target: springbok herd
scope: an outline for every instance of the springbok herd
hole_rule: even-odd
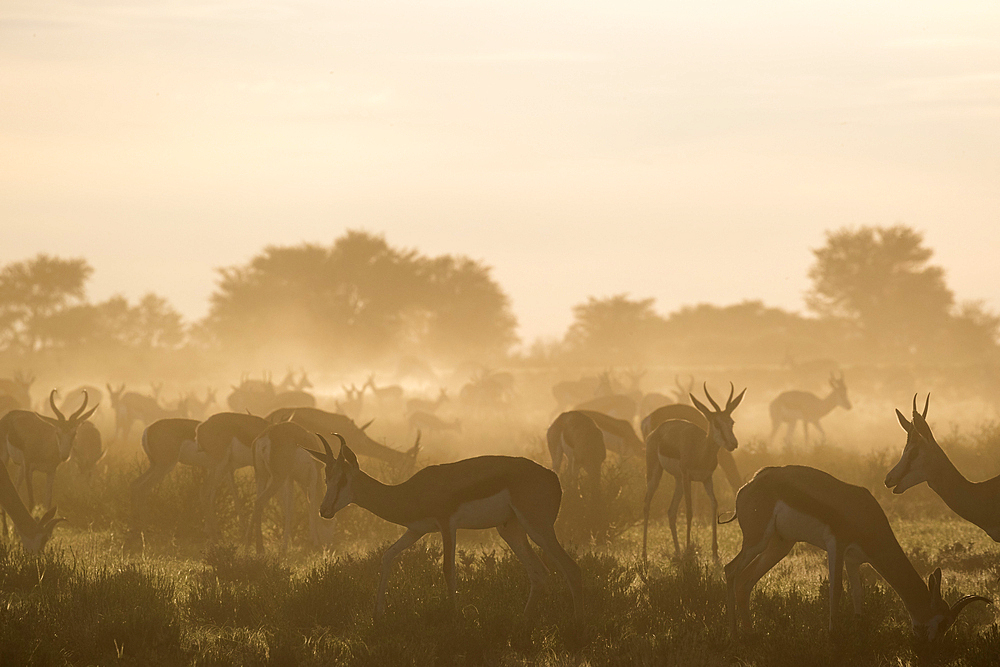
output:
[[[294,481],[303,489],[310,507],[310,539],[319,544],[319,518],[331,519],[352,502],[406,530],[383,554],[374,614],[384,614],[388,574],[395,557],[430,532],[442,533],[445,582],[452,602],[456,593],[456,530],[495,528],[527,570],[531,586],[524,614],[532,614],[548,569],[531,545],[532,541],[568,582],[577,617],[583,609],[582,571],[558,540],[555,528],[564,486],[575,489],[582,470],[588,483],[580,489],[590,502],[601,503],[601,467],[610,451],[622,456],[644,453],[647,466],[641,562],[646,563],[650,505],[665,471],[676,480],[668,514],[675,554],[682,554],[676,524],[681,500],[686,501],[687,545],[691,545],[692,481],[703,483],[715,517],[719,514],[711,477],[719,466],[736,492],[735,517],[742,532],[742,549],[725,567],[729,627],[735,636],[739,625],[750,626],[749,600],[754,585],[801,541],[827,551],[830,583],[830,630],[834,633],[845,565],[855,612],[861,607],[860,564],[868,562],[898,594],[911,617],[913,633],[930,641],[942,635],[970,602],[990,600],[970,594],[950,605],[942,598],[940,567],[924,581],[905,555],[881,506],[867,489],[846,483],[818,469],[796,465],[762,468],[744,485],[731,454],[737,447],[733,415],[746,394],[732,387],[723,407],[704,389],[706,404],[693,394],[694,382],[679,382],[673,396],[635,392],[639,375],[632,376],[632,387],[615,392],[609,375],[559,383],[551,389],[557,405],[546,439],[552,469],[520,456],[481,456],[419,469],[401,484],[387,485],[362,471],[357,455],[383,462],[409,475],[415,468],[422,431],[460,431],[460,421],[446,421],[435,414],[449,399],[445,388],[434,398],[406,398],[401,386],[377,386],[374,374],[359,388],[352,383],[330,411],[318,408],[305,372],[297,380],[291,372],[280,385],[244,378],[227,399],[230,411],[207,414],[216,397],[210,389],[201,401],[193,394],[166,408],[155,385],[152,396],[105,384],[114,417],[114,441],[125,441],[136,421],[147,424],[140,440],[147,468],[131,485],[132,516],[139,526],[149,494],[179,462],[205,471],[199,497],[209,538],[220,535],[214,502],[220,486],[235,492],[235,470],[253,466],[257,491],[247,524],[246,539],[263,552],[262,513],[270,498],[280,493],[285,509],[284,552],[290,539]],[[32,411],[29,392],[33,378],[20,374],[0,381],[0,495],[5,537],[9,515],[26,552],[40,552],[58,523],[52,502],[56,468],[71,457],[87,475],[105,455],[100,433],[89,421],[104,391],[88,385],[66,393],[58,405],[56,389],[48,394],[47,413]],[[920,411],[915,396],[910,417],[895,411],[907,438],[898,462],[886,475],[885,485],[898,494],[925,481],[952,510],[1000,542],[1000,477],[974,484],[962,476],[939,446],[927,422],[929,395]],[[781,392],[769,405],[772,440],[784,424],[787,443],[800,420],[807,440],[809,424],[823,434],[818,420],[838,406],[851,410],[843,375],[829,375],[830,393],[822,398],[806,391]],[[374,440],[356,422],[368,390],[379,406],[398,406],[416,437],[411,449],[402,453]],[[458,399],[466,408],[502,407],[513,391],[512,375],[485,371],[462,388]],[[33,472],[45,473],[44,516],[34,519]],[[712,553],[718,559],[717,524],[713,520]],[[17,489],[24,483],[27,504]]]

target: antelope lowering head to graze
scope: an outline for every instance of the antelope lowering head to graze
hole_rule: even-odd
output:
[[[626,457],[633,454],[642,455],[645,449],[643,440],[637,435],[631,422],[608,415],[600,412],[588,410],[580,410],[580,412],[590,418],[601,431],[604,439],[606,449],[615,453],[620,457]]]
[[[130,484],[130,491],[133,516],[138,519],[142,503],[152,490],[179,462],[208,469],[204,453],[199,451],[196,441],[197,420],[182,418],[164,418],[153,422],[144,429],[141,441],[142,448],[147,457],[149,468]]]
[[[431,400],[416,398],[408,400],[406,405],[406,409],[408,413],[422,412],[432,414],[436,412],[442,405],[450,400],[447,394],[447,389],[441,386],[437,399]]]
[[[606,455],[606,447],[603,433],[591,417],[581,411],[569,411],[563,413],[556,418],[547,430],[546,438],[552,463],[552,469],[561,476],[562,461],[565,456],[568,463],[566,480],[571,488],[576,489],[579,469],[585,470],[587,477],[590,500],[595,503],[599,503],[601,496],[601,471]]]
[[[595,397],[574,407],[575,411],[591,411],[600,412],[616,418],[631,422],[635,417],[637,406],[636,401],[629,396],[622,394],[613,394]]]
[[[0,420],[0,443],[5,443],[5,447],[0,448],[0,461],[6,462],[7,458],[20,467],[18,485],[22,479],[26,482],[29,507],[34,508],[33,474],[36,470],[47,475],[45,507],[50,509],[56,468],[70,457],[78,427],[94,413],[96,406],[85,412],[88,403],[86,393],[82,404],[69,418],[65,417],[55,404],[56,391],[52,390],[49,399],[51,408],[56,418],[49,417],[25,410],[11,411]]]
[[[908,421],[897,409],[896,414],[900,424],[908,434],[900,459],[885,477],[885,485],[898,495],[914,486],[924,482],[958,515],[981,528],[995,541],[1000,542],[1000,476],[980,482],[969,481],[953,464],[937,442],[926,420],[929,401],[929,393],[922,413],[917,411],[915,395],[913,404],[912,421]]]
[[[986,597],[969,595],[950,606],[941,596],[941,569],[935,569],[925,584],[901,548],[880,505],[867,489],[843,482],[824,472],[804,466],[762,468],[737,494],[735,519],[739,521],[743,539],[741,550],[725,568],[727,587],[727,603],[731,632],[735,638],[739,619],[747,629],[751,624],[749,609],[750,594],[757,581],[787,555],[797,542],[805,542],[825,550],[828,555],[830,599],[830,633],[834,634],[842,587],[843,568],[846,564],[855,613],[860,614],[862,592],[859,571],[861,563],[868,562],[899,595],[910,616],[914,634],[922,639],[935,640],[942,636],[968,604],[977,600],[991,602]]]
[[[691,481],[701,481],[710,499],[713,517],[717,515],[718,504],[714,492],[712,476],[717,466],[720,448],[733,452],[738,444],[733,428],[732,413],[743,400],[746,389],[734,398],[734,387],[731,382],[731,391],[725,408],[720,408],[704,386],[705,395],[715,409],[708,408],[691,395],[691,401],[708,423],[707,430],[692,422],[680,419],[667,420],[655,428],[646,439],[646,451],[647,489],[644,504],[644,523],[642,559],[646,562],[649,514],[652,500],[665,470],[675,478],[675,488],[668,515],[676,556],[680,557],[680,547],[677,535],[676,522],[681,496],[685,498],[687,514],[687,530],[686,545],[690,547],[692,516]],[[712,520],[713,536],[712,543],[713,557],[718,559],[717,524]]]
[[[772,425],[770,438],[772,442],[782,424],[788,424],[785,440],[786,445],[790,445],[796,422],[802,421],[805,441],[808,445],[808,425],[812,424],[820,433],[825,442],[825,432],[818,421],[838,406],[850,411],[852,405],[848,397],[846,384],[842,372],[839,378],[831,373],[829,380],[831,391],[827,396],[821,398],[809,392],[794,390],[783,392],[771,402],[769,409]]]
[[[123,385],[121,390],[117,393],[108,385],[109,391],[115,404],[115,432],[113,438],[113,442],[123,442],[127,440],[133,425],[137,421],[148,425],[160,419],[171,418],[186,418],[188,414],[188,406],[189,398],[185,397],[180,400],[175,408],[171,409],[162,406],[155,397],[140,394],[136,392],[126,392]]]
[[[234,476],[237,469],[253,465],[252,443],[271,424],[286,419],[271,421],[254,415],[228,412],[214,414],[196,426],[197,451],[199,458],[196,464],[209,470],[202,484],[201,498],[205,519],[206,531],[211,538],[219,534],[215,508],[215,495],[223,482],[227,482],[234,497],[238,498]],[[238,511],[243,509],[237,503]]]
[[[283,422],[268,426],[254,441],[251,446],[255,473],[257,494],[247,533],[247,545],[254,541],[258,555],[264,553],[262,530],[261,526],[263,511],[267,503],[276,493],[281,492],[285,520],[281,550],[282,555],[287,552],[293,525],[294,490],[291,482],[298,483],[305,493],[308,510],[310,537],[314,547],[320,546],[318,523],[320,504],[323,493],[323,466],[308,453],[309,449],[319,444],[317,437],[294,422]]]
[[[342,443],[337,457],[321,434],[324,451],[310,453],[325,465],[326,491],[320,507],[320,515],[329,519],[352,502],[382,518],[405,527],[407,532],[384,552],[375,608],[376,618],[385,614],[385,598],[390,566],[399,554],[429,532],[440,532],[443,540],[444,571],[449,597],[454,604],[457,589],[455,563],[457,530],[495,528],[527,570],[531,586],[524,613],[530,617],[534,611],[538,593],[546,579],[546,567],[530,545],[529,538],[539,546],[570,584],[575,614],[580,617],[583,607],[582,575],[579,567],[560,545],[554,527],[561,501],[562,491],[556,473],[522,457],[485,456],[424,468],[402,483],[394,486],[383,484],[361,471],[355,454],[340,435],[333,433]]]
[[[12,409],[30,410],[32,407],[30,393],[30,389],[35,380],[34,376],[19,371],[11,378],[0,378],[0,396],[8,396],[14,399],[17,403],[17,407]]]
[[[5,537],[8,532],[6,518],[9,514],[25,551],[31,554],[39,554],[49,540],[56,525],[65,519],[55,517],[56,507],[51,507],[38,521],[33,517],[22,501],[14,484],[10,478],[5,465],[0,465],[0,508],[3,512],[3,532]]]
[[[447,421],[433,414],[421,411],[417,411],[410,414],[407,418],[407,423],[410,430],[433,432],[455,431],[457,433],[462,433],[462,425],[461,420],[457,418],[451,421]]]
[[[372,422],[367,423],[359,428],[349,416],[328,412],[315,408],[301,408],[297,409],[279,409],[268,415],[266,419],[271,424],[290,420],[300,425],[310,432],[321,433],[340,432],[358,453],[364,456],[375,458],[388,463],[398,470],[408,472],[413,470],[419,448],[417,443],[406,452],[400,452],[372,439],[365,431]]]

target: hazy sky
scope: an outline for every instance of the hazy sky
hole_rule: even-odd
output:
[[[191,319],[205,314],[217,267],[245,262],[266,244],[329,243],[349,227],[384,233],[390,243],[434,254],[459,252],[487,262],[510,295],[525,338],[562,335],[576,303],[621,292],[656,298],[660,312],[703,301],[727,304],[750,298],[800,310],[808,266],[827,229],[904,222],[924,232],[959,299],[981,299],[1000,311],[1000,9],[998,2],[618,2],[554,1],[173,2],[4,0],[0,19],[0,264],[43,252],[86,257],[95,268],[89,296],[164,294]]]

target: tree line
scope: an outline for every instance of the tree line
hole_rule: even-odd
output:
[[[267,246],[246,264],[220,268],[207,317],[189,324],[164,297],[150,293],[133,303],[119,295],[95,304],[86,297],[86,284],[94,270],[83,258],[62,259],[45,254],[5,265],[0,272],[0,353],[19,358],[54,350],[155,352],[256,350],[289,358],[373,364],[404,353],[450,363],[472,360],[488,363],[507,362],[518,339],[510,300],[484,263],[462,256],[431,256],[391,246],[382,235],[349,230],[330,245]],[[832,356],[845,362],[904,363],[933,357],[939,363],[973,363],[996,360],[1000,319],[977,302],[958,302],[920,233],[906,226],[846,228],[827,233],[825,245],[814,250],[804,315],[752,301],[725,306],[702,304],[687,306],[665,315],[656,312],[654,300],[622,294],[590,298],[573,308],[573,322],[560,340],[534,343],[523,355],[526,362],[634,365],[656,363],[774,364],[797,357]]]

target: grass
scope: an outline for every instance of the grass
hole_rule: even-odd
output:
[[[559,575],[552,575],[533,624],[521,617],[529,586],[523,568],[492,531],[468,532],[460,536],[458,606],[453,610],[444,591],[440,539],[432,535],[401,555],[391,573],[386,617],[371,619],[382,551],[402,530],[353,507],[339,514],[328,549],[318,552],[305,549],[306,518],[300,510],[292,549],[285,558],[255,555],[244,548],[236,508],[250,497],[252,480],[244,476],[238,501],[223,491],[220,512],[226,531],[219,544],[206,545],[195,495],[200,480],[194,473],[180,469],[153,494],[138,528],[128,513],[128,484],[139,472],[134,462],[118,459],[92,488],[62,470],[57,503],[71,524],[59,528],[52,547],[40,557],[27,556],[16,546],[0,544],[0,665],[179,664],[206,665],[457,665],[870,665],[995,665],[1000,651],[1000,630],[993,607],[973,604],[939,644],[928,646],[911,639],[908,616],[897,595],[866,567],[863,615],[854,620],[847,594],[842,601],[843,634],[830,638],[825,554],[800,545],[759,584],[752,600],[755,628],[735,642],[728,634],[722,564],[740,548],[737,524],[719,527],[721,562],[712,561],[706,500],[698,485],[692,548],[677,561],[664,514],[673,486],[666,478],[654,502],[648,570],[639,564],[643,468],[637,460],[610,465],[604,475],[604,504],[597,510],[567,491],[557,529],[583,569],[586,606],[582,619],[573,619],[568,588]],[[873,490],[885,507],[902,545],[921,574],[942,566],[947,599],[974,592],[1000,600],[1000,548],[977,528],[954,517],[933,494],[918,488],[901,497],[885,493],[881,478],[893,462],[886,452],[864,455],[831,446],[790,453],[749,440],[740,447],[742,469],[803,460]],[[960,467],[992,475],[999,430],[984,428],[969,436],[957,435],[946,445]],[[276,502],[265,519],[265,540],[275,553],[279,534]],[[732,491],[717,483],[721,510],[732,507]]]

